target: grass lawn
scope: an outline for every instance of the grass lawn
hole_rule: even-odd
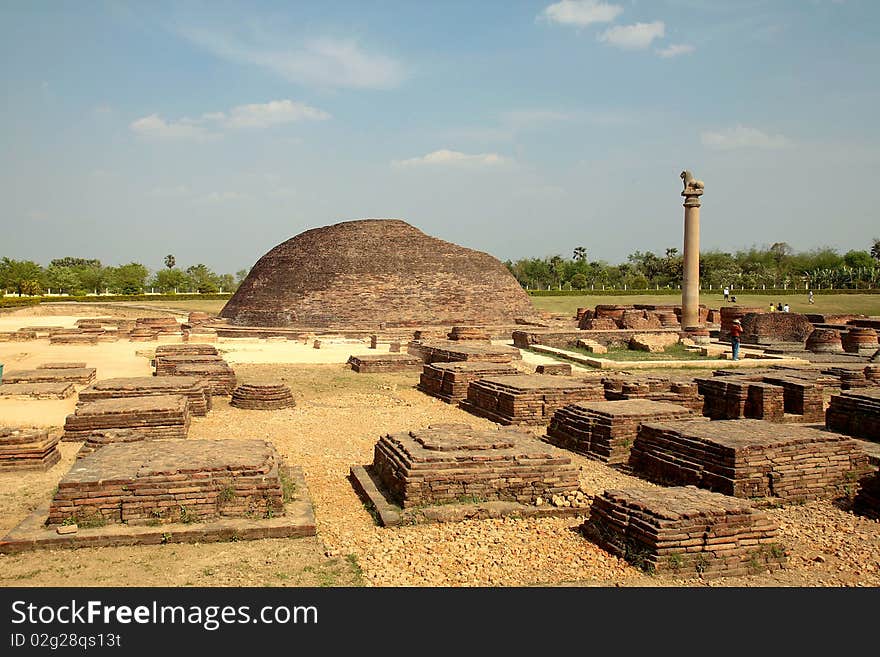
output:
[[[139,301],[131,303],[141,306],[154,306],[157,308],[166,308],[177,309],[187,311],[200,311],[214,314],[218,314],[226,304],[226,300],[208,300],[195,299],[191,300],[169,301]]]
[[[688,351],[683,344],[675,344],[667,347],[663,353],[654,353],[636,350],[631,350],[625,347],[609,348],[608,352],[603,354],[594,353],[580,347],[568,347],[566,350],[594,358],[625,362],[640,361],[652,361],[705,360],[717,360],[715,356],[703,356],[698,352]],[[564,362],[566,358],[552,354],[540,353],[542,355],[557,359]],[[662,367],[661,362],[657,365]]]
[[[737,305],[743,306],[767,308],[770,302],[779,303],[789,303],[792,312],[804,313],[880,315],[880,294],[848,295],[850,294],[830,295],[815,294],[814,298],[815,304],[809,304],[806,294],[800,293],[784,296],[754,295],[737,295]],[[647,294],[624,296],[585,296],[531,297],[533,304],[539,310],[568,314],[574,316],[578,307],[592,308],[598,304],[618,304],[622,305],[643,304],[681,304],[681,297],[676,295],[653,295]],[[728,304],[719,293],[701,295],[700,302],[716,309]]]

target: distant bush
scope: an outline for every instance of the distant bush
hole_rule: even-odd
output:
[[[0,308],[21,307],[30,306],[39,304],[41,301],[41,297],[0,297]]]
[[[41,302],[46,303],[68,302],[91,303],[97,303],[123,301],[127,302],[136,301],[176,301],[199,300],[227,300],[231,297],[231,293],[216,293],[214,294],[173,294],[151,295],[138,294],[132,295],[79,296],[53,297],[43,297]]]

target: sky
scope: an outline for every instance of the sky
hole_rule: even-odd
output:
[[[591,260],[624,261],[630,252],[682,248],[681,170],[689,169],[706,184],[701,213],[701,247],[731,251],[783,241],[800,251],[828,245],[839,250],[866,249],[880,233],[880,65],[880,3],[873,0],[499,0],[280,2],[58,2],[4,0],[0,9],[0,255],[46,263],[57,256],[94,257],[111,266],[137,260],[156,270],[169,252],[183,265],[201,262],[222,273],[249,267],[273,246],[305,230],[363,217],[402,218],[428,234],[507,259],[570,254],[583,245]]]

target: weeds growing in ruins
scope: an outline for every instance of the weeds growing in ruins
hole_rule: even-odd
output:
[[[286,468],[279,468],[279,478],[282,489],[282,497],[283,503],[287,503],[296,499],[296,482],[292,480]]]

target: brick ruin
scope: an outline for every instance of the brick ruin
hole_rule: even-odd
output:
[[[10,397],[40,399],[65,399],[73,396],[77,392],[73,383],[12,383],[0,382],[0,397]]]
[[[632,449],[630,464],[637,475],[661,483],[672,485],[693,485],[736,497],[748,498],[765,497],[788,502],[834,498],[845,495],[849,487],[869,470],[867,456],[854,441],[845,436],[800,425],[781,425],[759,420],[681,421],[642,424]]]
[[[225,396],[230,396],[237,384],[235,372],[227,362],[222,360],[207,362],[196,362],[182,363],[176,366],[172,376],[196,377],[205,380],[212,395]]]
[[[459,404],[464,410],[501,424],[540,425],[549,423],[554,412],[561,407],[571,403],[604,400],[604,392],[600,383],[559,376],[531,374],[510,376],[488,376],[470,383],[467,390],[467,397]]]
[[[776,422],[791,421],[816,423],[824,420],[824,386],[818,382],[787,375],[753,373],[695,379],[699,392],[704,398],[703,414],[713,419],[739,419],[743,418],[762,419]]]
[[[88,385],[96,379],[96,368],[85,368],[38,369],[3,372],[3,383],[64,383],[82,385]]]
[[[842,341],[840,331],[833,329],[815,328],[808,337],[805,344],[805,349],[810,352],[820,354],[824,353],[828,354],[839,353],[843,352]]]
[[[135,325],[134,330],[139,328],[157,332],[156,333],[169,335],[181,333],[181,324],[173,317],[161,316],[163,317],[140,317],[135,320]]]
[[[79,393],[79,404],[105,399],[151,396],[156,395],[182,395],[188,398],[190,414],[204,417],[211,408],[211,390],[200,377],[172,376],[153,376],[151,377],[126,377],[107,379],[96,382]]]
[[[83,369],[87,367],[87,362],[51,362],[49,363],[44,363],[37,366],[37,369],[48,369],[52,370],[61,369]]]
[[[60,460],[61,455],[57,447],[60,436],[49,432],[47,429],[0,427],[0,473],[16,471],[46,471]]]
[[[466,326],[453,326],[451,330],[447,335],[447,339],[454,341],[467,341],[490,342],[491,338],[490,334],[484,327]]]
[[[177,376],[196,377],[204,379],[212,395],[230,396],[236,385],[236,377],[233,368],[218,353],[214,345],[196,344],[191,345],[163,345],[156,350],[156,355],[154,360],[156,376]],[[174,347],[174,349],[165,349],[161,347]]]
[[[831,396],[830,403],[825,415],[825,423],[829,430],[875,442],[880,442],[880,387],[845,392]]]
[[[609,464],[624,464],[628,462],[631,448],[642,423],[692,418],[695,414],[691,409],[671,403],[635,399],[618,401],[584,402],[566,405],[555,412],[543,440],[558,447],[570,450]]]
[[[503,264],[492,256],[431,237],[403,221],[394,219],[368,219],[344,222],[306,231],[273,248],[258,261],[219,315],[237,326],[283,327],[292,325],[330,327],[396,327],[512,324],[516,317],[534,313],[529,297]]]
[[[193,343],[187,344],[165,344],[157,346],[155,350],[155,357],[161,357],[187,355],[199,355],[218,356],[219,354],[217,347],[211,344]]]
[[[295,407],[295,401],[289,387],[283,384],[241,384],[233,391],[230,405],[238,408],[256,410],[276,410]]]
[[[722,340],[730,340],[730,328],[736,318],[742,321],[745,316],[751,314],[760,314],[765,312],[765,308],[753,307],[746,307],[733,305],[723,306],[720,310],[720,331],[719,335]]]
[[[742,576],[782,568],[787,560],[784,550],[777,542],[778,526],[766,511],[755,508],[747,501],[691,487],[656,489],[607,490],[593,500],[589,518],[582,526],[582,532],[602,548],[648,572],[686,576],[698,575],[705,578]]]
[[[384,354],[351,355],[347,362],[353,371],[360,373],[395,372],[408,372],[421,370],[423,362],[419,357],[406,354],[382,353]]]
[[[804,315],[790,312],[776,312],[772,313],[762,312],[746,314],[741,320],[742,330],[741,342],[745,344],[772,345],[779,343],[799,343],[803,346],[813,330],[813,325]]]
[[[150,443],[110,444],[78,461],[61,480],[50,506],[46,524],[52,526],[72,521],[79,523],[146,524],[187,523],[225,517],[261,517],[284,514],[283,491],[279,471],[282,459],[270,442],[259,440],[207,440],[203,441],[165,440],[160,447]]]
[[[93,431],[127,430],[123,433],[140,436],[140,440],[171,439],[176,438],[182,439],[187,437],[191,418],[188,399],[182,395],[155,395],[149,396],[102,399],[83,403],[77,407],[74,413],[67,416],[62,441],[86,441]]]
[[[518,348],[504,345],[478,344],[473,342],[431,340],[427,341],[413,340],[407,344],[407,352],[411,355],[418,357],[425,363],[472,361],[507,363],[521,359],[521,354]]]
[[[697,384],[689,380],[677,380],[666,377],[652,376],[609,376],[603,378],[604,396],[609,401],[642,399],[646,400],[667,402],[685,407],[697,412],[701,412],[704,404],[703,399],[700,395]]]
[[[880,470],[879,470],[861,480],[859,488],[853,502],[853,511],[861,515],[880,520]]]
[[[593,309],[578,309],[577,317],[579,330],[636,330],[681,329],[681,305],[635,304],[631,305],[599,304]],[[704,305],[699,305],[699,319],[702,324],[719,323],[718,312],[710,309]]]
[[[857,354],[863,356],[872,356],[878,349],[878,333],[873,328],[853,326],[849,330],[842,334],[842,347],[845,352]]]
[[[554,364],[540,364],[536,366],[535,371],[536,374],[542,374],[572,376],[572,367],[570,364],[562,363],[556,363]]]
[[[438,398],[448,403],[456,404],[466,398],[468,386],[471,382],[487,376],[500,375],[517,375],[517,369],[510,363],[492,363],[477,361],[424,364],[417,388],[427,394]]]
[[[578,470],[565,453],[516,430],[476,430],[463,424],[431,425],[425,429],[381,436],[375,447],[372,468],[392,498],[404,508],[453,502],[465,499],[483,501],[502,500],[531,504],[539,498],[576,490],[579,485]]]

